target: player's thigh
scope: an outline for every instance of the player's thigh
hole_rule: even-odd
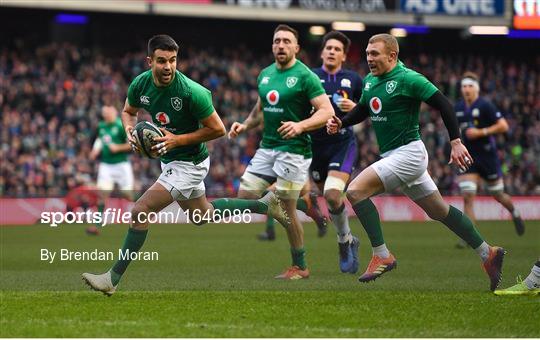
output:
[[[364,170],[356,177],[350,182],[347,191],[347,198],[349,199],[350,203],[354,205],[358,202],[385,191],[385,187],[381,179],[375,170],[372,165]]]
[[[330,152],[331,156],[328,162],[328,177],[333,173],[343,173],[349,175],[352,173],[358,160],[358,149],[356,139],[352,138],[341,142],[336,144],[330,148]]]
[[[482,159],[482,170],[481,177],[485,180],[486,184],[486,189],[489,194],[494,196],[502,194],[504,191],[504,183],[503,179],[502,168],[499,160],[494,153],[489,156]]]
[[[314,182],[318,185],[323,184],[328,174],[328,166],[330,158],[328,154],[328,148],[320,143],[312,146],[313,156],[309,171],[310,171],[310,175]]]
[[[195,164],[191,162],[181,161],[174,161],[166,164],[162,164],[162,172],[157,181],[166,189],[174,200],[179,201],[194,199],[205,195],[205,190],[204,179],[208,173],[210,164],[209,157],[202,162]]]
[[[305,195],[311,191],[311,182],[308,177],[300,192],[300,196],[304,196]]]
[[[211,222],[213,217],[213,207],[208,201],[205,195],[203,195],[198,197],[185,200],[177,201],[180,206],[189,217],[190,221],[197,225],[201,225],[205,223]]]
[[[457,180],[460,191],[463,196],[470,197],[476,195],[479,181],[480,183],[480,175],[476,172],[468,172],[458,176]]]
[[[502,177],[499,178],[494,180],[486,181],[486,189],[488,193],[489,194],[495,197],[502,195],[504,192],[504,181]]]
[[[428,154],[424,144],[421,140],[411,142],[406,145],[402,146],[383,155],[383,159],[377,162],[372,165],[379,175],[383,178],[396,176],[402,184],[407,184],[415,181],[418,177],[422,176],[427,169],[428,161]],[[384,181],[386,190],[389,191],[395,189],[395,187],[386,186],[387,184],[385,179]]]
[[[272,168],[276,157],[276,153],[274,150],[266,149],[258,149],[245,171],[240,180],[240,186],[238,194],[238,197],[251,199],[260,197],[264,191],[276,181],[276,175]]]
[[[324,192],[327,192],[329,190],[337,190],[341,192],[343,192],[346,186],[346,185],[350,178],[350,173],[333,170],[331,170],[328,174],[324,187]]]
[[[97,186],[100,191],[104,191],[108,193],[114,189],[114,181],[113,176],[114,174],[113,167],[109,164],[101,162],[98,167]]]
[[[159,212],[173,202],[173,198],[165,187],[161,184],[159,182],[155,182],[149,189],[145,191],[141,197],[136,201],[132,209],[132,219],[137,222],[141,222],[142,223],[147,220],[148,214],[152,212]]]
[[[404,183],[401,187],[402,190],[411,200],[416,201],[428,196],[432,195],[434,193],[439,191],[435,183],[429,174],[426,169],[422,175],[413,181],[408,183]]]
[[[132,167],[130,162],[123,162],[119,163],[117,167],[118,171],[115,175],[114,181],[117,183],[121,191],[132,191],[134,188],[134,179]]]
[[[326,180],[324,184],[323,193],[325,198],[332,209],[337,209],[342,204],[343,198],[343,193],[346,187],[346,185],[350,177],[349,173],[337,171],[330,171]]]
[[[283,199],[298,199],[300,192],[308,179],[308,174],[311,158],[306,158],[302,155],[285,152],[278,152],[273,168],[274,172],[277,174],[276,189],[276,194]]]

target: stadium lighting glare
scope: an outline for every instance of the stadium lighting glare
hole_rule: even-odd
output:
[[[340,21],[336,21],[332,23],[332,27],[334,30],[343,31],[365,31],[365,24],[360,22],[352,22]]]
[[[469,33],[473,35],[508,35],[509,31],[509,28],[505,26],[473,26],[469,27]]]
[[[402,28],[393,28],[390,30],[390,34],[395,37],[398,38],[406,37],[407,36],[407,32],[406,29]]]
[[[309,33],[313,35],[320,36],[324,35],[326,32],[326,30],[324,26],[311,26],[309,30]]]

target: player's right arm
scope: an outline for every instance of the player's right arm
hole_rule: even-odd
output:
[[[472,140],[491,135],[504,133],[508,131],[509,126],[506,120],[502,115],[500,111],[492,104],[488,103],[481,111],[480,115],[485,115],[491,123],[489,126],[480,129],[474,127],[468,128],[465,132],[465,134],[469,140]]]
[[[342,128],[354,125],[359,123],[365,120],[369,115],[369,110],[367,106],[359,102],[358,104],[341,119],[336,116],[334,116],[328,120],[326,125],[328,134],[335,134]]]
[[[139,152],[139,146],[136,140],[132,135],[133,129],[137,122],[137,115],[139,108],[131,106],[128,101],[128,99],[126,99],[124,107],[121,114],[121,120],[129,142],[133,151]]]
[[[103,144],[101,140],[98,135],[93,144],[93,146],[89,156],[90,160],[96,160],[99,155],[103,147]]]
[[[260,125],[263,120],[262,107],[260,98],[259,96],[256,103],[252,109],[248,117],[243,123],[235,122],[232,125],[230,130],[228,134],[228,138],[232,139],[237,137],[237,136],[245,131],[249,130],[256,127]]]
[[[441,117],[445,126],[446,126],[449,136],[451,147],[450,160],[448,164],[455,164],[463,172],[467,170],[473,163],[473,159],[466,148],[462,143],[460,137],[460,132],[457,117],[454,108],[448,99],[438,90],[428,99],[424,101],[432,107],[440,111]]]

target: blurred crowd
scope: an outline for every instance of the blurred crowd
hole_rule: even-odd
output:
[[[0,111],[1,119],[0,142],[0,197],[39,197],[62,196],[77,185],[95,181],[97,174],[97,163],[88,158],[95,136],[101,108],[104,104],[115,105],[121,112],[130,80],[146,69],[145,53],[127,53],[119,57],[109,56],[94,50],[68,44],[50,43],[33,50],[23,47],[0,50]],[[504,114],[510,125],[510,130],[506,135],[498,137],[499,155],[503,162],[507,192],[514,195],[540,194],[540,57],[518,63],[509,58],[484,55],[422,55],[405,56],[401,59],[406,65],[426,75],[453,101],[458,100],[460,75],[466,70],[472,70],[481,76],[482,95],[488,97]],[[257,100],[256,79],[260,70],[272,62],[272,56],[268,53],[258,55],[244,47],[216,51],[207,48],[182,50],[179,62],[180,70],[212,91],[214,105],[228,129],[234,121],[243,121]],[[239,184],[239,179],[258,146],[261,131],[251,131],[236,140],[222,138],[208,143],[211,156],[211,168],[206,180],[208,196],[234,196]],[[438,113],[422,105],[421,116],[422,137],[430,153],[429,171],[443,194],[458,194],[455,169],[447,165],[449,150],[447,133]],[[360,156],[357,172],[379,159],[373,131],[367,122],[355,128],[359,142]],[[160,162],[131,155],[136,181],[136,190],[141,191],[150,186],[160,174]],[[318,66],[319,60],[316,53],[304,53],[299,58],[312,67]],[[363,61],[353,66],[363,77],[366,73]],[[144,114],[139,118],[149,120],[150,116]]]

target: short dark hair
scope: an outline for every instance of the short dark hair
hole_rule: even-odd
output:
[[[343,45],[345,54],[347,54],[348,53],[351,42],[351,41],[346,35],[341,32],[337,31],[330,31],[323,37],[322,48],[323,50],[328,40],[333,39],[340,41]]]
[[[174,40],[173,38],[167,35],[162,34],[160,35],[156,35],[149,39],[148,44],[147,50],[148,56],[152,57],[155,51],[155,50],[159,49],[167,51],[173,51],[178,52],[179,48],[178,44]]]
[[[284,24],[279,24],[274,31],[274,34],[279,31],[287,31],[293,33],[298,43],[299,38],[298,31],[288,25]]]

